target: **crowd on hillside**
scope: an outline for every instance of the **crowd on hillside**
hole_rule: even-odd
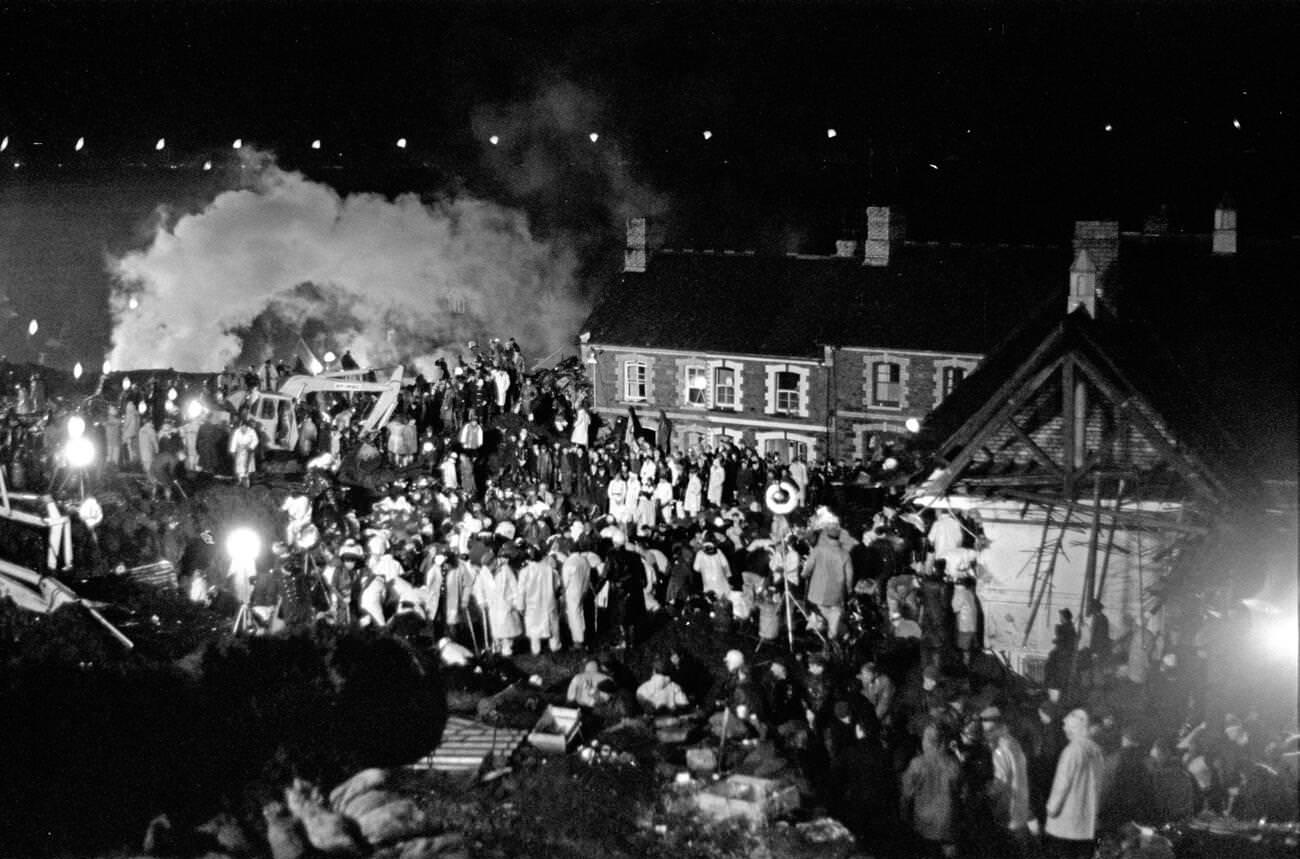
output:
[[[982,647],[978,581],[982,529],[978,518],[907,509],[888,494],[859,531],[824,508],[831,484],[889,472],[895,452],[879,445],[868,462],[819,464],[764,455],[735,438],[676,449],[669,435],[641,432],[634,413],[608,426],[593,416],[580,364],[529,375],[516,345],[496,341],[405,389],[389,423],[375,436],[355,438],[356,421],[372,399],[317,396],[300,403],[292,448],[308,476],[284,501],[282,533],[255,575],[234,572],[207,531],[176,557],[182,586],[198,600],[248,609],[254,628],[327,622],[369,625],[426,624],[449,662],[578,648],[594,655],[563,696],[609,723],[694,713],[736,758],[758,756],[758,767],[798,773],[818,800],[868,845],[910,845],[931,855],[1090,855],[1097,836],[1132,820],[1155,825],[1210,809],[1247,818],[1296,818],[1294,743],[1245,703],[1232,713],[1208,710],[1199,652],[1134,629],[1113,642],[1101,605],[1083,632],[1063,610],[1041,695],[1012,679]],[[223,375],[204,390],[205,410],[186,415],[162,382],[129,391],[104,416],[122,416],[120,430],[105,428],[109,466],[139,467],[159,494],[189,472],[254,481],[267,440],[245,413],[272,378],[264,371]],[[619,655],[644,646],[649,632],[703,607],[722,635],[746,632],[756,651],[731,650],[713,673],[687,652],[660,653],[647,677],[628,678]],[[348,500],[333,477],[349,458],[375,479],[373,498]]]

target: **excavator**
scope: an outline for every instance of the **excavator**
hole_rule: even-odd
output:
[[[369,436],[387,424],[396,407],[402,388],[413,384],[413,380],[405,379],[403,367],[398,366],[386,381],[370,381],[365,378],[366,371],[338,371],[312,375],[293,375],[284,381],[276,393],[260,393],[250,408],[250,415],[259,425],[267,448],[274,451],[292,450],[296,447],[298,436],[296,407],[310,393],[339,393],[343,394],[370,393],[378,394],[377,399],[361,419],[359,429],[362,437]]]

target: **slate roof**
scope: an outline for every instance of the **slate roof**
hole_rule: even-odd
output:
[[[1069,249],[1017,246],[931,245],[917,243],[897,247],[888,267],[869,267],[849,258],[662,251],[652,257],[646,273],[625,273],[607,291],[586,324],[593,343],[719,353],[739,353],[794,357],[817,357],[823,345],[850,346],[983,354],[1031,309],[1046,302],[1062,303],[1068,286]]]

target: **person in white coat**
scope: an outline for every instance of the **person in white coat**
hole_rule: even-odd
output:
[[[1100,747],[1089,736],[1089,716],[1085,710],[1075,709],[1065,717],[1063,725],[1068,742],[1058,759],[1054,777],[1046,808],[1046,830],[1053,853],[1063,856],[1091,857],[1095,846],[1096,828],[1103,757]]]
[[[695,467],[691,467],[688,476],[687,483],[684,495],[683,508],[688,517],[695,517],[702,510],[703,487],[699,472]]]
[[[627,470],[625,466],[619,473],[610,480],[607,487],[608,503],[608,514],[621,525],[625,525],[630,521],[632,512],[629,502],[630,491]]]
[[[559,586],[559,577],[549,557],[542,557],[536,549],[529,549],[529,559],[519,572],[515,606],[523,615],[524,632],[529,640],[531,652],[536,655],[542,653],[542,640],[546,640],[552,652],[560,650],[557,590]]]
[[[730,582],[731,568],[725,555],[720,551],[712,540],[703,542],[702,550],[696,554],[693,565],[696,572],[700,574],[704,591],[718,598],[729,596],[731,589]]]
[[[585,624],[584,603],[591,579],[591,566],[583,555],[576,551],[569,553],[557,548],[555,555],[561,562],[560,578],[565,608],[565,617],[572,643],[575,648],[580,650],[585,649]]]
[[[239,484],[246,487],[250,485],[250,477],[256,466],[254,453],[259,444],[259,439],[257,431],[250,420],[246,419],[231,433],[229,444],[229,451],[233,457],[234,467],[234,476]]]
[[[493,649],[503,655],[512,656],[514,639],[524,632],[516,607],[517,578],[514,572],[504,559],[495,559],[489,564],[485,563],[478,572],[474,585],[474,598],[480,609],[486,616]]]
[[[714,507],[722,507],[723,487],[725,479],[725,471],[720,457],[715,457],[710,469],[707,496],[710,505]]]
[[[589,445],[590,422],[590,414],[586,408],[579,408],[575,415],[573,428],[570,439],[573,444],[579,445],[585,447]]]

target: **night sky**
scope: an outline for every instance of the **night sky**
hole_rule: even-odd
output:
[[[281,164],[344,191],[470,193],[527,211],[538,232],[581,236],[582,293],[593,295],[617,266],[620,216],[643,200],[654,199],[676,245],[825,252],[870,201],[903,206],[916,239],[1068,242],[1073,219],[1118,217],[1124,229],[1140,229],[1143,216],[1166,204],[1174,230],[1208,233],[1213,206],[1228,191],[1237,202],[1243,233],[1276,238],[1300,235],[1300,60],[1300,14],[1295,3],[1209,2],[512,3],[300,2],[0,2],[0,136],[10,140],[0,160],[0,276],[17,315],[0,322],[0,350],[25,359],[49,347],[25,336],[28,317],[101,358],[108,341],[106,255],[140,246],[154,207],[196,208],[222,186],[233,138],[275,152]],[[1282,294],[1197,302],[1193,313],[1171,308],[1169,341],[1218,345],[1214,358],[1188,347],[1185,362],[1230,426],[1274,461],[1294,460],[1297,392],[1294,297]],[[506,134],[542,93],[576,93],[569,126],[534,134],[530,148],[491,147],[489,134]]]

